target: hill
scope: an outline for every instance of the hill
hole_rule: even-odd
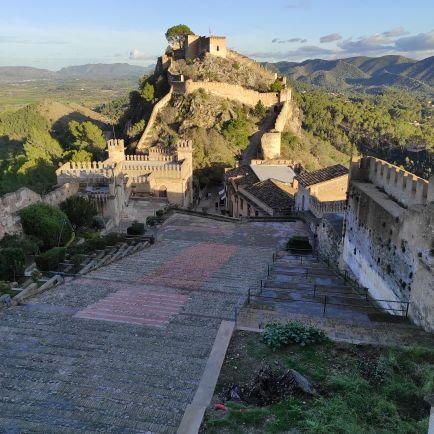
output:
[[[56,72],[56,77],[60,79],[65,78],[84,78],[89,79],[112,78],[137,78],[153,71],[154,66],[144,67],[136,65],[130,65],[126,63],[115,63],[113,64],[89,64],[65,67]]]
[[[418,61],[401,56],[389,55],[375,58],[362,56],[333,60],[323,60],[319,59],[307,60],[301,63],[289,62],[266,63],[265,65],[273,70],[287,75],[290,79],[311,84],[335,91],[360,90],[371,92],[384,91],[385,88],[393,87],[405,90],[417,91],[426,95],[434,95],[434,56]]]
[[[58,71],[50,71],[46,69],[42,69],[24,66],[0,66],[0,82],[16,82],[34,80],[61,80],[73,78],[90,79],[98,79],[102,78],[115,79],[119,79],[132,78],[137,79],[141,76],[152,72],[154,66],[150,66],[144,67],[136,65],[132,65],[125,63],[116,63],[112,64],[91,64],[70,66],[63,68]]]
[[[54,101],[45,100],[38,103],[28,105],[16,111],[5,112],[0,114],[0,194],[13,191],[23,186],[28,186],[40,193],[48,190],[56,183],[55,170],[58,163],[71,158],[77,161],[88,161],[94,156],[101,155],[105,145],[105,137],[110,135],[111,129],[106,118],[100,114],[78,104],[74,103],[65,104]],[[76,129],[71,129],[69,125],[71,121],[75,122]]]

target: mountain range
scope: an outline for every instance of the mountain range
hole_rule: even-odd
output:
[[[77,79],[95,79],[108,78],[112,79],[121,78],[138,78],[139,76],[151,73],[155,69],[153,65],[145,67],[123,63],[116,63],[112,64],[91,64],[71,66],[63,68],[58,71],[49,71],[51,70],[22,66],[6,66],[0,67],[0,82],[14,82],[40,80],[54,80]]]
[[[311,59],[300,63],[285,61],[274,63],[265,63],[264,65],[275,71],[288,76],[290,79],[315,85],[334,90],[365,90],[369,92],[381,91],[388,87],[394,87],[434,95],[434,56],[419,61],[401,56],[392,55],[377,57],[366,57],[362,56],[333,60]]]

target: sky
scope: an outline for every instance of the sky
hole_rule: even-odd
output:
[[[72,1],[26,0],[0,0],[0,66],[30,66],[55,70],[65,66],[89,63],[108,63],[123,62],[146,66],[154,63],[168,45],[163,33],[174,24],[187,24],[198,35],[226,35],[228,47],[261,61],[300,61],[311,58],[332,59],[359,55],[376,56],[387,54],[398,54],[420,59],[434,55],[434,0],[222,0],[218,1],[196,0],[123,0],[76,0]]]

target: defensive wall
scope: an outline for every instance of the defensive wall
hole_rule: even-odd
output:
[[[56,205],[62,202],[71,196],[77,194],[78,190],[78,184],[72,183],[67,183],[45,195],[41,195],[25,187],[21,188],[13,193],[9,193],[1,197],[0,198],[0,240],[4,237],[5,234],[13,234],[20,233],[22,230],[18,213],[22,209],[34,203],[43,202],[52,205]]]
[[[405,308],[405,304],[399,305],[400,301],[410,301],[409,315],[412,320],[427,330],[434,331],[434,198],[433,194],[434,178],[429,182],[386,162],[370,157],[366,157],[351,163],[348,204],[345,224],[346,228],[343,249],[343,260],[363,286],[367,287],[374,299],[386,300],[380,303],[387,308]]]
[[[146,146],[146,141],[150,138],[152,129],[159,113],[169,102],[172,96],[173,90],[173,86],[171,86],[169,92],[157,102],[153,108],[152,112],[144,131],[137,145],[137,151],[143,150]]]

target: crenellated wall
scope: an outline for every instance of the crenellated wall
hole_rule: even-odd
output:
[[[397,167],[383,160],[372,157],[365,157],[352,163],[352,180],[369,181],[384,191],[405,207],[418,204],[426,204],[428,201],[429,190],[430,186],[429,182],[411,173]],[[434,198],[434,183],[431,183],[430,195]]]
[[[434,178],[430,183],[381,160],[365,156],[362,160],[353,161],[350,172],[349,196],[346,217],[346,229],[343,250],[343,259],[363,286],[367,287],[371,295],[377,299],[397,301],[410,300],[409,315],[412,320],[427,330],[434,331],[434,197],[430,196],[434,183]],[[381,305],[390,308],[396,308],[399,304],[382,300]]]
[[[42,196],[25,187],[21,188],[13,193],[9,193],[1,197],[0,198],[0,240],[7,234],[11,234],[20,233],[22,230],[18,213],[22,209],[36,202],[43,202],[52,205],[56,205],[62,202],[71,196],[77,194],[78,190],[78,184],[71,183],[67,183],[47,194]]]

